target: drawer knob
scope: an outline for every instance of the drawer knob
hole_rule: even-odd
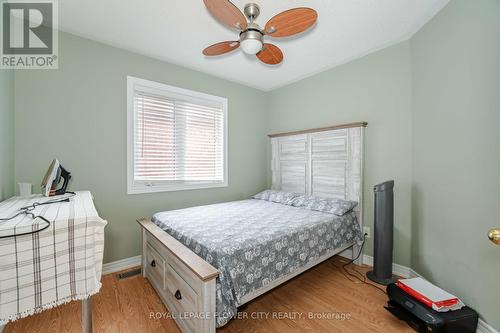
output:
[[[182,298],[182,296],[180,290],[177,290],[174,295],[177,300],[181,300]]]
[[[156,267],[156,263],[155,260],[152,260],[151,262],[151,266],[154,267]]]

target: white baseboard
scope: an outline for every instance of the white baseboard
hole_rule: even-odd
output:
[[[394,263],[393,264],[392,271],[394,275],[396,275],[405,278],[417,277],[420,276],[419,274],[412,269],[408,267]],[[363,254],[363,264],[370,266],[373,266],[373,257],[365,254],[364,256]]]
[[[112,273],[131,268],[136,266],[140,266],[141,264],[141,255],[140,255],[132,257],[128,258],[127,258],[104,264],[103,263],[103,268],[102,273],[103,275]]]
[[[102,274],[108,274],[116,272],[137,266],[141,266],[141,255],[136,256],[104,264]],[[412,269],[408,267],[393,263],[393,274],[406,278],[422,276]],[[500,333],[494,328],[481,319],[479,319],[477,333]],[[370,266],[373,266],[373,257],[365,254],[363,257],[363,264]],[[347,250],[338,255],[350,259],[352,258],[352,251]]]
[[[479,319],[478,327],[476,332],[479,333],[499,333],[499,331],[494,328],[481,319]]]
[[[409,267],[393,263],[393,274],[400,276],[404,278],[421,277],[420,274]],[[500,332],[488,324],[480,318],[478,324],[476,333],[500,333]],[[373,266],[373,257],[365,254],[363,256],[363,264],[370,266]],[[339,255],[346,258],[351,259],[353,253],[347,250]]]
[[[479,317],[478,325],[476,333],[498,333],[500,332],[488,324],[483,320],[480,318]],[[408,268],[410,271],[410,277],[421,277],[425,279],[423,276],[422,276],[417,272],[412,269]]]
[[[407,278],[419,276],[419,275],[410,268],[402,265],[396,264],[394,263],[392,268],[393,274],[400,276],[404,278]],[[365,254],[363,256],[363,264],[370,266],[373,266],[373,257]],[[352,259],[352,251],[353,250],[349,249],[339,254],[339,255],[348,259]]]

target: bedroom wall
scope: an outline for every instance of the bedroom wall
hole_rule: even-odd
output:
[[[149,216],[158,211],[246,198],[266,187],[265,124],[267,119],[265,109],[265,96],[263,92],[191,70],[173,65],[65,33],[60,33],[60,61],[58,70],[35,71],[31,70],[17,71],[15,80],[16,122],[16,181],[29,181],[36,185],[36,190],[52,158],[57,157],[73,175],[70,190],[90,189],[95,197],[95,204],[102,217],[107,220],[104,263],[140,254],[140,234],[135,218],[143,216]],[[229,187],[223,188],[136,195],[126,195],[126,75],[134,76],[229,98]]]
[[[412,265],[415,270],[431,280],[463,298],[465,302],[477,310],[490,325],[500,329],[498,289],[500,274],[500,247],[488,242],[487,233],[490,228],[500,227],[500,220],[497,209],[500,198],[500,28],[500,2],[496,0],[453,0],[411,40],[413,79],[413,144],[414,174],[413,191]]]
[[[407,41],[322,73],[274,91],[269,94],[269,133],[305,129],[366,120],[369,124],[365,133],[365,155],[364,224],[373,228],[373,185],[386,180],[395,179],[395,263],[410,266],[411,216],[411,125],[410,46]],[[372,255],[372,239],[367,239],[365,253]]]
[[[10,70],[0,69],[0,201],[8,198],[14,195],[14,71]]]

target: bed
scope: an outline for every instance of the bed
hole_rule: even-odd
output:
[[[252,199],[158,213],[153,216],[153,222],[213,266],[220,272],[216,284],[216,319],[217,327],[224,326],[236,313],[237,307],[245,303],[245,299],[261,288],[267,286],[270,282],[294,272],[309,262],[314,262],[338,249],[362,240],[360,229],[354,211],[341,216],[262,200]]]
[[[346,251],[356,252],[362,237],[362,174],[363,130],[367,123],[358,123],[305,131],[271,135],[272,159],[272,188],[292,193],[356,201],[356,208],[340,216],[290,204],[256,199],[244,200],[157,213],[150,219],[138,219],[142,227],[143,247],[143,274],[151,283],[183,332],[215,332],[216,327],[224,326],[236,313],[238,307],[336,254]]]

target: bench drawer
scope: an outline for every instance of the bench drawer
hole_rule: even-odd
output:
[[[154,280],[157,284],[158,287],[164,289],[165,287],[165,270],[166,264],[165,260],[154,248],[147,244],[146,249],[146,264],[147,276]]]
[[[165,287],[166,295],[169,301],[175,308],[176,315],[181,319],[179,322],[187,326],[188,330],[192,332],[198,331],[196,328],[196,322],[195,317],[199,315],[198,301],[199,297],[195,290],[185,281],[173,266],[167,263],[165,273],[166,286]]]
[[[183,333],[216,333],[215,315],[216,307],[215,302],[217,270],[152,222],[144,219],[137,220],[143,226],[143,268],[144,274],[158,294]]]

